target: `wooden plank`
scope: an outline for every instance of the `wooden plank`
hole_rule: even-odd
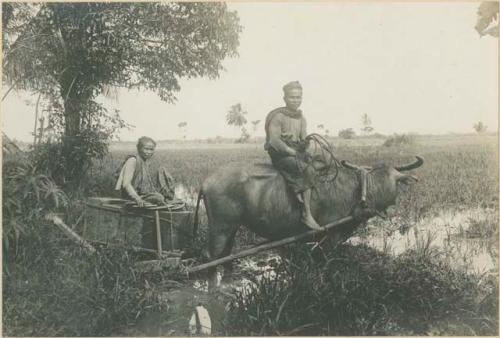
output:
[[[90,203],[85,203],[86,206],[92,209],[94,209],[113,212],[119,214],[141,217],[151,219],[155,218],[149,214],[135,210],[119,207],[109,205],[105,205],[101,206]],[[193,214],[193,211],[187,210],[189,211],[170,211],[172,212],[165,211],[163,212],[170,214],[177,214],[175,215],[184,214]],[[160,213],[160,220],[163,221],[169,222],[172,220],[162,217],[162,213]]]
[[[257,253],[279,247],[309,238],[319,234],[323,234],[324,232],[345,224],[354,220],[354,216],[349,216],[323,226],[323,230],[311,230],[297,235],[274,241],[265,243],[229,256],[223,257],[204,264],[198,265],[188,269],[187,271],[188,275],[191,274],[237,259],[256,254]]]
[[[128,249],[139,252],[143,252],[148,253],[157,254],[157,250],[149,249],[136,246],[132,245],[121,244],[96,240],[90,240],[88,241],[97,245],[103,245]],[[181,257],[184,253],[184,251],[180,250],[174,250],[170,251],[162,251],[162,258],[171,257]]]

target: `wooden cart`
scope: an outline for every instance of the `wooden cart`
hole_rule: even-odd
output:
[[[193,244],[194,236],[193,212],[189,210],[169,210],[165,207],[155,207],[147,209],[127,208],[126,200],[114,198],[90,198],[86,204],[86,210],[84,220],[83,239],[75,233],[58,217],[50,214],[46,217],[60,228],[71,238],[93,252],[96,250],[85,240],[97,243],[104,243],[128,246],[135,249],[156,253],[158,261],[172,265],[179,265],[185,249]],[[337,227],[344,226],[356,220],[353,216],[348,216],[323,226],[322,230],[311,230],[279,240],[265,242],[240,252],[205,263],[188,267],[186,271],[189,276],[195,276],[198,272],[238,259],[300,241],[322,238]],[[160,268],[166,264],[161,264],[155,268]]]
[[[139,208],[131,206],[127,200],[116,198],[88,198],[85,208],[83,231],[83,237],[90,242],[105,243],[128,246],[152,252],[156,252],[158,259],[176,258],[172,262],[179,261],[186,248],[192,245],[193,237],[193,223],[192,218],[193,212],[189,210],[170,210],[168,206],[161,206],[146,208]]]

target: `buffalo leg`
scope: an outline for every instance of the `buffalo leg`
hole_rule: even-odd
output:
[[[229,232],[215,234],[210,236],[209,247],[210,259],[214,260],[225,256],[227,251],[231,252],[232,244],[233,246],[232,240],[234,240],[234,234]],[[217,286],[217,278],[216,267],[208,269],[209,279],[209,289],[213,288]],[[222,229],[227,228],[225,227],[221,227]]]
[[[233,261],[230,261],[224,264],[223,263],[224,271],[222,278],[222,283],[226,283],[230,282],[232,278],[233,268]],[[225,256],[229,256],[231,253],[234,243],[234,239],[237,231],[233,231],[229,239],[226,243],[226,247],[224,248],[223,257]]]

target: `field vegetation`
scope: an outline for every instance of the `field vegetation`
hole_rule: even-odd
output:
[[[451,335],[496,335],[498,324],[498,270],[482,275],[451,266],[443,259],[446,249],[432,247],[432,234],[421,238],[419,245],[398,256],[360,244],[345,244],[337,247],[323,246],[323,260],[313,260],[309,246],[294,246],[289,255],[278,264],[273,275],[263,275],[247,288],[236,291],[217,333],[226,335],[319,334],[333,335],[418,334]],[[82,229],[82,200],[88,196],[113,196],[114,174],[126,155],[135,152],[133,144],[121,149],[113,149],[108,156],[94,165],[80,193],[69,198],[51,183],[50,177],[36,176],[29,166],[18,166],[19,159],[4,160],[3,209],[4,234],[3,287],[4,305],[3,326],[5,335],[112,335],[131,325],[148,313],[161,311],[165,319],[172,315],[159,299],[159,290],[165,291],[164,280],[184,279],[174,271],[164,271],[162,275],[137,274],[129,266],[139,258],[133,253],[105,246],[98,247],[98,254],[90,255],[76,246],[42,218],[43,212],[58,212],[78,233]],[[382,162],[396,165],[413,160],[414,155],[424,156],[425,164],[415,172],[420,182],[410,187],[403,187],[396,205],[390,212],[397,227],[408,228],[442,212],[461,213],[467,217],[469,210],[484,210],[485,217],[469,214],[470,226],[450,235],[485,240],[498,253],[498,161],[495,136],[479,136],[415,137],[413,144],[383,147],[384,139],[334,140],[336,156],[354,163],[371,165]],[[185,147],[181,145],[157,150],[156,161],[168,168],[181,188],[182,198],[193,200],[203,180],[213,171],[228,162],[269,162],[260,144],[230,146],[206,145]],[[238,247],[252,244],[257,238],[244,230],[238,236]],[[198,247],[205,243],[206,219],[202,218],[201,236],[197,239]],[[377,226],[376,222],[360,231],[359,236]]]

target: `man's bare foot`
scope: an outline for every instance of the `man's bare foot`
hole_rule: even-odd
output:
[[[308,227],[313,230],[323,230],[323,228],[316,222],[312,216],[308,215],[302,215],[301,220],[302,223]]]

